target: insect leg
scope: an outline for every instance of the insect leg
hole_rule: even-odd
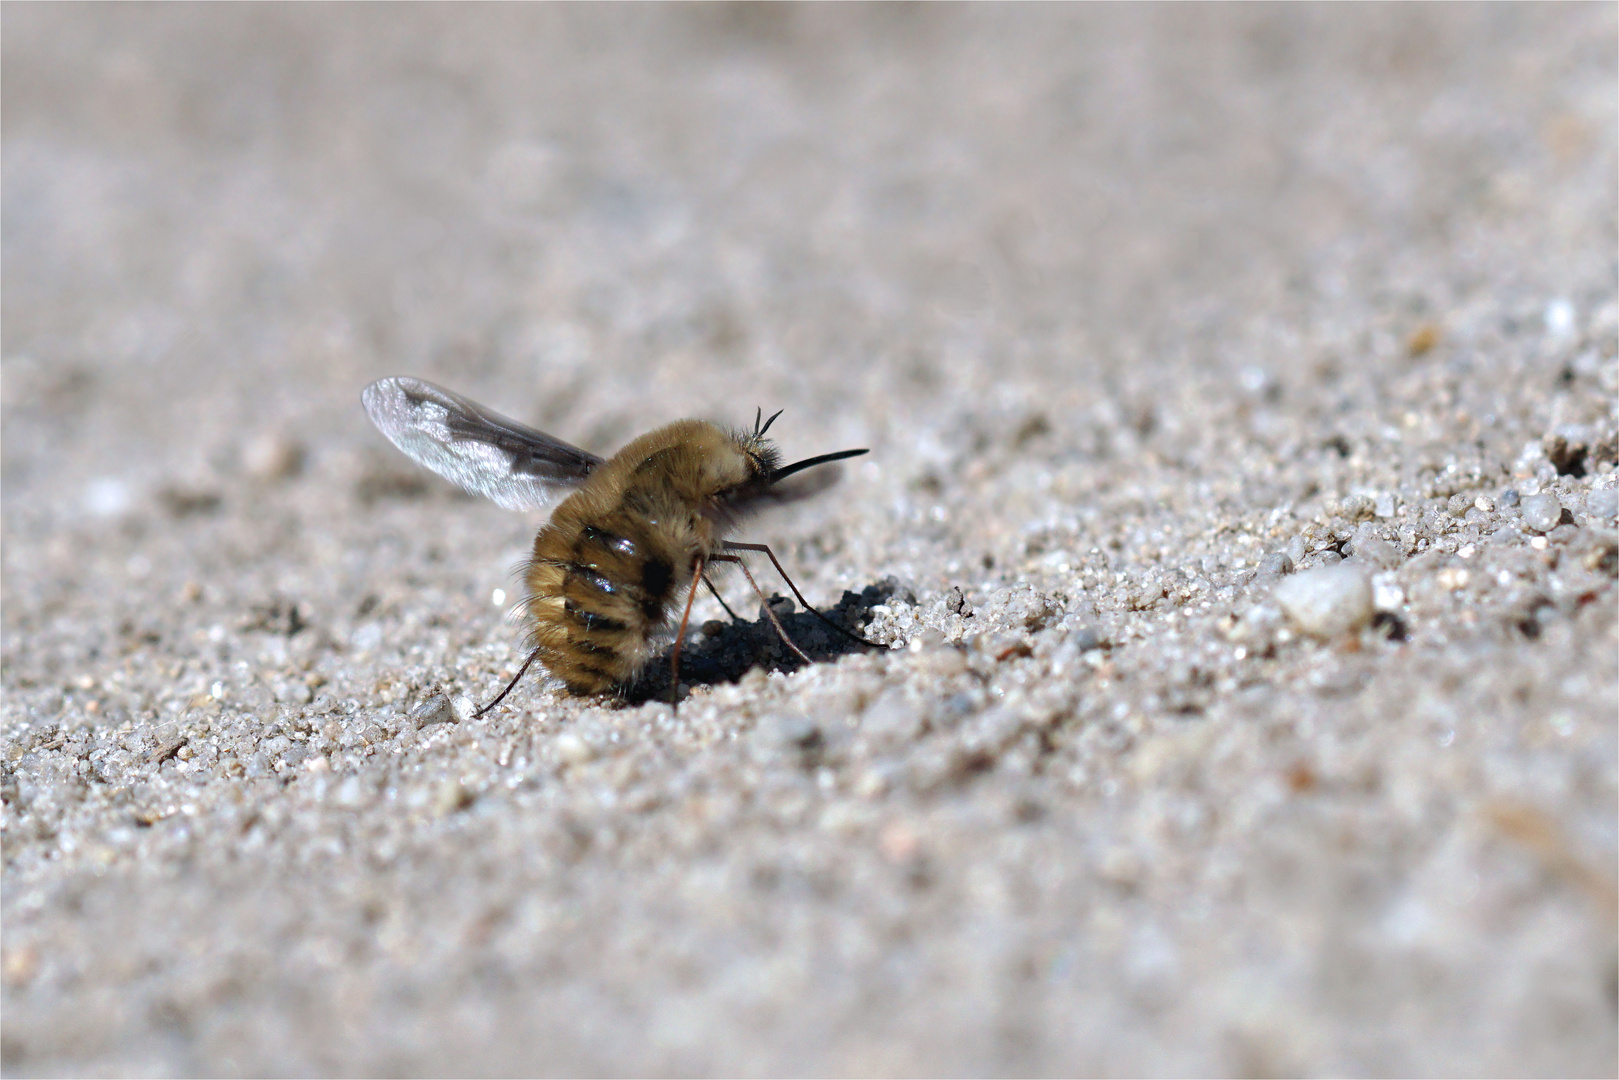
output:
[[[710,561],[736,562],[762,601],[763,610],[783,641],[793,652],[807,663],[812,663],[810,659],[790,638],[769,604],[768,599],[760,588],[743,560],[736,555],[715,555],[710,557]]]
[[[678,707],[678,675],[681,649],[699,580],[704,578],[705,561],[702,556],[698,556],[687,600],[671,654],[671,676],[670,699],[672,707]]]
[[[793,594],[808,611],[840,634],[860,644],[878,648],[883,647],[855,634],[834,622],[809,604],[798,589],[768,545],[739,543],[726,541],[723,546],[728,550],[742,550],[763,552],[767,555],[783,579],[787,583]]]
[[[491,701],[477,710],[473,715],[474,718],[481,717],[499,704],[519,682],[530,666],[538,658],[540,650],[536,647],[528,656],[517,673],[500,693]]]
[[[742,621],[724,600],[722,596],[714,585],[709,577],[705,574],[702,579],[704,584],[707,586],[714,597],[735,623]]]

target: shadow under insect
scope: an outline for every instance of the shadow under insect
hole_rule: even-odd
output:
[[[792,672],[807,666],[785,642],[761,607],[757,619],[715,620],[705,623],[697,634],[688,633],[680,659],[680,681],[692,687],[735,682],[755,666],[770,671]],[[822,610],[821,615],[852,637],[830,626],[813,612],[798,609],[792,600],[775,594],[769,601],[779,623],[799,649],[814,663],[882,647],[859,639],[872,608],[893,597],[898,587],[892,580],[866,586],[859,592],[845,591],[836,606]],[[623,698],[630,704],[669,698],[671,673],[668,650],[647,665],[632,684],[622,689]]]

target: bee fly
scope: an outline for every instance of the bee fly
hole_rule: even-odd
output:
[[[764,552],[804,607],[845,637],[871,645],[811,608],[767,545],[736,543],[724,538],[749,512],[819,493],[837,480],[837,469],[806,470],[869,452],[856,449],[824,454],[784,466],[766,433],[778,414],[736,432],[705,421],[679,420],[636,439],[606,460],[503,416],[430,382],[390,376],[365,387],[362,403],[375,426],[408,457],[467,490],[513,510],[556,509],[537,534],[525,569],[528,658],[500,695],[477,711],[481,716],[506,696],[536,659],[576,694],[596,694],[627,686],[650,658],[654,641],[666,632],[682,590],[686,594],[671,656],[671,701],[677,692],[680,651],[698,584],[712,563],[736,563],[763,600],[763,594],[738,552]],[[788,648],[808,663],[766,602],[763,609]]]

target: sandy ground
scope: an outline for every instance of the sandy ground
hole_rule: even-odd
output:
[[[1609,1074],[1616,1069],[1616,667],[1616,7],[47,7],[4,6],[3,1063],[6,1074]],[[388,373],[424,375],[601,453],[679,415],[746,423],[764,406],[789,457],[869,445],[834,492],[751,523],[742,538],[773,543],[805,592],[890,648],[846,653],[793,616],[816,663],[800,668],[756,624],[729,627],[705,597],[683,704],[571,699],[534,677],[488,717],[470,719],[520,660],[512,571],[538,522],[463,496],[398,455],[365,421],[360,387]],[[747,619],[760,607],[734,575],[721,586]]]

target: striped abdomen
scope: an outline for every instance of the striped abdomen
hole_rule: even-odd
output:
[[[528,610],[533,621],[532,642],[542,663],[574,693],[602,693],[630,682],[649,655],[649,640],[665,628],[671,599],[689,580],[690,560],[625,514],[617,512],[601,523],[570,529],[554,520],[537,534],[526,578],[529,591]]]

